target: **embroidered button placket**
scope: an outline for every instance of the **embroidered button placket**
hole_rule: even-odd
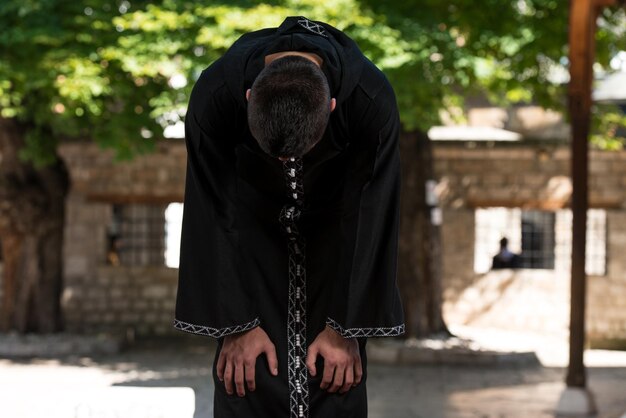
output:
[[[287,236],[289,289],[287,332],[288,346],[288,374],[290,398],[290,418],[302,418],[308,416],[308,377],[306,367],[300,367],[306,358],[306,280],[305,257],[305,241],[298,231],[297,222],[300,216],[303,205],[302,159],[291,158],[283,162],[288,201],[286,205],[282,208],[279,220]]]

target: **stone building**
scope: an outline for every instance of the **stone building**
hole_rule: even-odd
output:
[[[65,268],[64,272],[65,288],[62,298],[67,331],[76,332],[95,332],[99,331],[130,332],[140,335],[156,335],[181,334],[172,327],[176,293],[178,251],[185,175],[186,153],[184,141],[177,139],[158,142],[155,153],[135,158],[129,162],[114,162],[113,152],[101,150],[93,143],[66,143],[61,146],[60,153],[68,165],[72,181],[72,187],[67,201],[65,242],[64,247]]]
[[[552,332],[567,332],[569,310],[569,259],[571,239],[571,215],[567,207],[571,191],[567,127],[559,115],[533,107],[522,107],[510,110],[477,108],[469,112],[469,128],[449,128],[432,132],[438,197],[442,215],[444,314],[448,323],[507,327]],[[184,187],[186,151],[183,139],[170,139],[158,143],[156,152],[128,162],[114,163],[112,154],[89,143],[64,143],[60,152],[70,168],[73,186],[67,203],[67,221],[64,250],[65,264],[65,287],[63,301],[67,330],[81,332],[108,330],[125,332],[131,330],[139,335],[180,335],[172,326],[177,276],[178,247]],[[588,256],[589,289],[588,332],[595,342],[626,342],[626,258],[620,255],[626,248],[626,152],[592,151],[591,156],[591,184]],[[522,254],[523,269],[490,271],[491,257],[498,251],[498,242],[504,235],[509,239],[511,250]]]
[[[572,189],[570,178],[569,128],[559,114],[529,106],[510,109],[476,108],[469,111],[469,122],[475,126],[490,126],[508,130],[491,140],[470,140],[443,135],[434,145],[434,157],[442,217],[444,311],[447,322],[565,334],[569,328],[569,296],[571,253],[571,212],[568,207]],[[588,290],[587,333],[594,346],[626,347],[626,259],[620,255],[626,248],[626,153],[594,150],[590,154],[590,205],[587,228],[587,258]],[[503,236],[509,239],[511,251],[522,255],[522,268],[517,270],[491,270],[492,257],[499,251],[499,241]],[[521,135],[511,139],[511,130]]]

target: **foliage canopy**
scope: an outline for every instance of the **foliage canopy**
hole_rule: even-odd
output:
[[[4,0],[0,5],[0,116],[7,118],[16,118],[29,127],[24,157],[40,164],[50,163],[58,140],[67,137],[82,137],[116,149],[119,157],[124,158],[152,149],[152,138],[162,136],[163,128],[181,122],[192,85],[201,71],[217,58],[244,32],[278,25],[288,15],[302,15],[327,22],[345,31],[356,40],[367,56],[385,71],[396,90],[403,124],[406,129],[427,129],[438,121],[440,109],[461,105],[465,97],[485,93],[491,101],[500,105],[533,101],[545,106],[558,108],[563,105],[567,57],[567,6],[559,0],[462,0],[453,3],[425,0],[420,2],[359,0],[205,1],[86,0],[79,2],[60,0]],[[602,15],[598,35],[598,67],[608,68],[611,58],[624,48],[626,39],[623,9],[607,10]],[[613,113],[603,126],[622,120]]]

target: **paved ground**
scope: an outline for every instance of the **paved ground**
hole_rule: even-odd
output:
[[[175,341],[144,342],[121,354],[46,360],[0,360],[0,418],[45,417],[183,417],[183,408],[193,406],[188,392],[165,389],[154,392],[153,398],[136,396],[135,388],[192,388],[195,395],[195,418],[211,418],[212,401],[211,362],[213,348],[208,338],[191,336],[192,344]],[[466,366],[409,367],[370,365],[368,388],[371,418],[488,418],[521,417],[535,418],[554,417],[552,411],[563,388],[564,368],[557,366],[528,368],[511,366],[490,368]],[[619,418],[626,410],[626,363],[624,353],[607,353],[608,357],[593,351],[590,362],[602,367],[589,367],[589,386],[595,394],[599,409],[598,418]],[[166,413],[167,406],[156,408],[156,404],[165,405],[170,400],[180,406],[179,415]],[[116,414],[101,408],[115,409],[115,405],[127,402]],[[489,343],[488,332],[474,335]],[[61,413],[62,402],[75,404]],[[124,396],[134,398],[132,405],[124,400]],[[91,404],[98,398],[101,404]]]

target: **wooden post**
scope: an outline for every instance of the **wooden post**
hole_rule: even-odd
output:
[[[570,60],[569,106],[572,134],[571,174],[573,186],[572,201],[573,224],[572,229],[571,297],[570,326],[570,359],[567,377],[567,386],[585,387],[586,381],[583,360],[585,325],[585,305],[586,283],[585,263],[586,247],[586,214],[588,206],[588,138],[590,121],[591,99],[592,67],[594,60],[595,8],[592,0],[571,0],[570,27],[569,36]]]
[[[557,412],[567,414],[589,414],[595,412],[595,405],[592,394],[586,389],[586,373],[583,359],[585,342],[586,275],[585,268],[586,244],[586,226],[588,203],[588,138],[590,126],[591,100],[595,46],[596,19],[602,7],[614,4],[615,0],[570,0],[569,31],[569,49],[570,79],[568,95],[572,135],[571,173],[573,186],[572,201],[573,222],[572,234],[571,292],[569,362],[566,380],[567,386],[557,406]]]

